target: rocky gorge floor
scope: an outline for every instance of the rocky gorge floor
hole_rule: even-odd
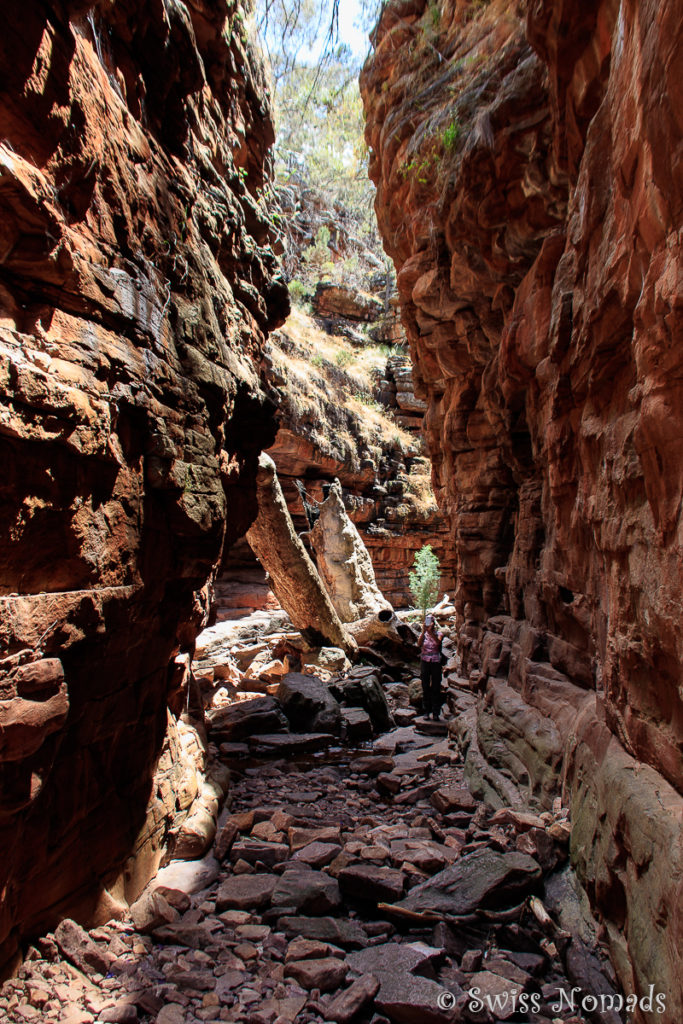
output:
[[[494,812],[473,798],[465,785],[460,754],[450,747],[443,723],[416,718],[362,742],[329,738],[323,750],[306,753],[306,739],[325,733],[276,732],[249,746],[227,730],[225,708],[215,737],[232,774],[231,792],[211,851],[199,860],[173,861],[163,868],[126,917],[87,932],[69,919],[30,948],[22,968],[0,991],[0,1017],[10,1022],[53,1021],[65,1024],[225,1021],[272,1024],[364,1021],[381,1024],[513,1021],[618,1024],[612,971],[580,913],[573,931],[553,919],[553,907],[576,901],[566,867],[568,827],[563,807],[538,815],[507,809]],[[270,727],[262,718],[278,714],[275,697],[261,696],[232,705],[237,737]],[[290,753],[284,759],[274,738],[280,735]],[[400,694],[388,698],[394,714],[400,710]],[[450,693],[451,710],[459,698]]]

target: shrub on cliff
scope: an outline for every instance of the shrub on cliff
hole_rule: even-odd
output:
[[[409,587],[416,604],[425,616],[428,608],[434,604],[438,596],[441,577],[439,560],[430,545],[426,544],[415,555],[412,569],[409,573]]]

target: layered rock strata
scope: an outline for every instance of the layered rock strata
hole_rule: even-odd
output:
[[[287,301],[268,242],[269,227],[258,196],[272,134],[261,72],[247,45],[244,10],[237,2],[156,4],[60,2],[47,6],[31,1],[4,5],[0,86],[0,344],[1,404],[0,641],[2,656],[0,687],[0,964],[8,964],[21,938],[53,924],[67,910],[83,918],[111,913],[110,889],[121,899],[133,897],[158,863],[179,810],[174,787],[162,786],[165,802],[153,777],[167,730],[167,704],[179,701],[177,656],[190,651],[207,607],[201,593],[226,545],[244,532],[253,517],[257,455],[274,437],[271,409],[258,381],[258,361],[265,332],[282,320]],[[121,872],[132,851],[140,856]]]
[[[681,25],[679,4],[630,0],[583,5],[547,0],[527,6],[500,0],[484,3],[391,0],[384,10],[362,81],[378,217],[387,250],[394,260],[419,393],[428,403],[425,426],[437,490],[450,517],[457,578],[456,598],[462,660],[483,695],[479,715],[461,728],[472,772],[495,801],[513,778],[526,798],[546,806],[562,783],[573,807],[572,857],[588,892],[605,921],[621,980],[628,990],[645,994],[651,983],[667,994],[667,1014],[642,1016],[672,1023],[683,1015],[678,953],[683,946],[683,703],[681,699],[681,364],[681,210],[680,139]]]

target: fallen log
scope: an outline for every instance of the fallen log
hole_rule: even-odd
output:
[[[267,454],[261,453],[257,475],[258,516],[246,535],[248,543],[264,569],[268,572],[273,591],[294,625],[312,646],[330,645],[342,648],[349,655],[357,653],[357,643],[343,625],[321,581],[317,570],[296,533],[278,480],[274,462]]]
[[[340,482],[337,478],[329,489],[328,495],[318,508],[318,517],[309,535],[321,577],[337,612],[343,622],[356,625],[361,621],[373,622],[390,621],[393,615],[393,608],[382,594],[377,584],[373,566],[369,553],[355,525],[349,517],[344,506]],[[383,621],[378,618],[379,612],[387,616]]]

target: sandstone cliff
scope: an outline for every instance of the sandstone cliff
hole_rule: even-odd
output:
[[[461,656],[484,695],[476,721],[460,724],[471,778],[493,800],[500,799],[493,764],[516,782],[527,798],[547,805],[562,783],[572,802],[574,863],[607,928],[623,984],[640,993],[652,982],[668,995],[667,1022],[683,1017],[678,951],[683,947],[683,769],[681,496],[683,492],[681,372],[681,84],[683,80],[680,5],[674,1],[604,0],[600,3],[390,0],[375,31],[375,51],[361,76],[378,216],[387,250],[396,262],[403,315],[421,393],[427,400],[426,431],[437,486],[452,524]]]
[[[1,489],[0,716],[0,964],[9,960],[20,937],[52,924],[66,910],[86,918],[99,903],[107,917],[116,899],[134,895],[159,862],[168,831],[188,803],[172,786],[152,783],[167,727],[167,700],[178,713],[184,651],[190,650],[205,612],[200,594],[227,544],[245,532],[253,516],[257,456],[275,437],[272,409],[259,383],[260,354],[266,331],[282,321],[288,298],[277,273],[260,193],[272,133],[261,70],[250,53],[242,4],[229,0],[162,3],[12,0],[3,6],[0,95],[0,369],[3,397],[0,412]]]

